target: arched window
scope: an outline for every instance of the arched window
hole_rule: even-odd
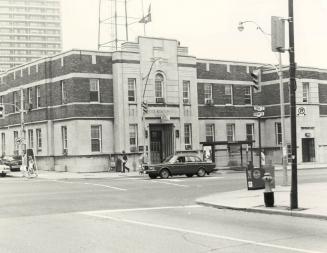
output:
[[[162,74],[158,73],[157,75],[156,73],[155,80],[155,97],[158,98],[162,98],[163,96],[163,90],[164,78]]]

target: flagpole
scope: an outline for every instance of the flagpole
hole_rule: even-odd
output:
[[[144,12],[144,5],[143,0],[141,0],[142,6],[142,14],[143,20],[145,19]],[[145,28],[146,24],[145,21],[144,23],[143,21],[144,36],[146,35],[146,26]]]

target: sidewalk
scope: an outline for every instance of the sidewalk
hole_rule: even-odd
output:
[[[307,184],[302,184],[298,185],[298,199],[299,209],[293,210],[289,210],[290,202],[290,186],[283,187],[278,185],[274,191],[275,207],[265,207],[263,194],[264,190],[247,190],[247,189],[229,192],[220,193],[197,199],[196,202],[203,205],[223,209],[229,209],[252,212],[293,216],[323,219],[327,219],[327,183],[311,183]]]
[[[127,177],[140,176],[138,171],[133,171],[125,173],[117,172],[97,172],[83,173],[69,172],[65,172],[49,171],[39,170],[38,173],[38,178],[43,179],[53,180],[72,179],[93,179],[110,178]],[[12,172],[7,176],[18,177],[22,177],[22,173],[20,172]]]

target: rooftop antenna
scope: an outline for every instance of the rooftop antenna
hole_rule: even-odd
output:
[[[151,22],[151,3],[149,6],[148,13],[144,13],[143,4],[143,0],[103,0],[98,0],[99,5],[98,12],[98,44],[97,46],[98,50],[102,50],[115,51],[119,50],[123,42],[129,41],[129,27],[134,24],[143,24],[143,30],[144,36],[146,32],[145,28],[147,23]],[[134,5],[139,6],[141,1],[142,13],[142,17],[131,17],[128,11],[128,6],[134,1]]]

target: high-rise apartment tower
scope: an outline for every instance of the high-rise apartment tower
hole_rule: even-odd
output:
[[[8,69],[42,57],[55,54],[61,51],[62,47],[61,25],[60,4],[60,0],[0,0],[0,72],[4,71]]]

